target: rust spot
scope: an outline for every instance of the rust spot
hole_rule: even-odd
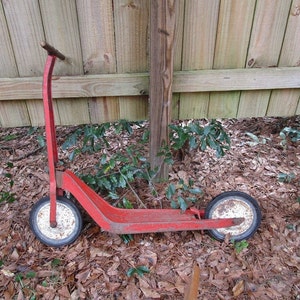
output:
[[[217,210],[220,215],[222,215],[222,214],[227,212],[229,210],[235,206],[235,203],[232,201],[228,202],[226,202],[218,206]]]
[[[233,223],[234,225],[238,225],[242,224],[245,220],[245,218],[235,218],[234,220],[233,218]]]

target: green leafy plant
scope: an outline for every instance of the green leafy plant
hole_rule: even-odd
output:
[[[36,298],[36,292],[31,288],[30,287],[30,280],[35,278],[36,277],[36,273],[34,271],[30,271],[26,273],[17,273],[15,277],[15,281],[21,285],[22,290],[26,291],[27,296],[28,294],[28,299],[31,300],[35,300]]]
[[[251,138],[252,141],[245,142],[250,146],[265,145],[269,139],[270,138],[259,137],[252,133],[248,132],[246,132],[246,135]]]
[[[128,199],[124,197],[122,200],[122,203],[118,203],[118,205],[117,205],[119,208],[132,209],[134,208],[132,204]],[[133,235],[131,234],[124,234],[120,235],[121,238],[125,244],[127,244],[134,240]]]
[[[166,196],[171,202],[171,207],[174,208],[179,208],[183,211],[185,211],[189,206],[189,204],[195,203],[200,195],[203,193],[201,189],[197,187],[194,187],[194,182],[190,178],[188,183],[185,183],[183,179],[180,179],[178,184],[171,183],[168,187],[166,191]]]
[[[237,253],[239,254],[240,253],[245,249],[247,249],[249,245],[247,241],[245,240],[244,240],[237,242],[233,241],[234,248],[236,252]]]
[[[287,146],[288,139],[292,140],[290,141],[292,142],[296,142],[300,141],[300,130],[294,128],[288,127],[286,127],[282,130],[281,130],[280,134],[279,134],[282,140],[280,144],[285,147]]]
[[[0,203],[5,202],[11,203],[15,201],[17,199],[15,198],[16,194],[12,192],[11,191],[11,190],[14,185],[14,181],[12,178],[12,174],[8,172],[3,172],[2,176],[3,176],[7,179],[4,181],[4,185],[6,182],[6,186],[4,186],[4,189],[0,191]],[[9,162],[6,165],[8,169],[11,169],[13,167],[13,163]],[[8,184],[8,188],[7,186]]]
[[[51,262],[51,266],[52,268],[56,268],[60,266],[62,263],[62,261],[60,259],[56,258],[54,258]]]
[[[295,178],[297,176],[293,173],[285,174],[287,173],[280,173],[279,172],[278,177],[279,182],[288,183],[292,182]]]
[[[120,134],[131,135],[136,127],[142,127],[140,122],[133,123],[123,120],[116,123],[107,123],[97,126],[91,125],[79,128],[73,134],[69,136],[63,145],[63,149],[71,148],[71,152],[70,159],[74,159],[76,154],[88,152],[89,153],[100,151],[102,152],[101,157],[90,174],[79,174],[79,177],[93,189],[103,195],[107,195],[111,200],[119,200],[120,196],[124,189],[129,189],[134,195],[141,205],[145,207],[135,190],[133,181],[140,180],[148,184],[150,191],[153,196],[157,196],[156,183],[155,177],[159,169],[151,170],[149,159],[145,153],[145,145],[149,140],[149,130],[145,130],[138,140],[133,144],[128,144],[124,145],[124,138]],[[214,149],[218,157],[223,156],[230,145],[230,139],[223,128],[220,122],[213,120],[203,127],[199,122],[195,121],[183,126],[179,125],[170,125],[170,145],[164,144],[161,149],[159,155],[163,156],[165,162],[171,165],[174,161],[172,154],[173,150],[177,150],[182,148],[187,147],[191,150],[199,149],[203,151],[209,148]],[[167,191],[167,199],[171,200],[171,206],[185,210],[190,203],[194,203],[196,199],[201,193],[200,189],[192,187],[192,180],[187,183],[180,181],[176,186],[170,185]],[[120,146],[118,146],[118,151],[111,153],[107,137],[108,135],[116,140]]]
[[[86,152],[89,153],[99,151],[101,147],[108,146],[108,143],[105,137],[106,130],[110,127],[110,123],[104,123],[98,126],[88,125],[79,128],[69,136],[63,144],[61,149],[65,150],[74,146],[80,144],[80,146],[74,149],[71,153],[69,159],[73,160],[77,154]]]
[[[150,271],[148,267],[144,266],[136,266],[138,267],[134,267],[130,268],[127,272],[127,276],[130,277],[131,277],[135,274],[136,274],[141,277],[143,277],[145,273],[150,273]]]
[[[226,150],[230,149],[230,139],[220,122],[213,119],[208,125],[204,126],[200,125],[198,121],[191,122],[187,125],[183,126],[174,125],[170,125],[171,133],[170,131],[171,148],[175,150],[183,149],[188,147],[191,150],[195,149],[199,149],[204,152],[208,147],[215,150],[217,157],[224,156]]]
[[[70,159],[73,160],[77,154],[82,153],[91,153],[96,152],[103,148],[110,147],[106,137],[107,133],[113,131],[118,135],[124,132],[128,133],[129,135],[133,133],[133,126],[135,125],[139,126],[142,122],[129,122],[125,120],[121,120],[115,123],[105,123],[98,125],[86,125],[77,129],[76,131],[69,136],[63,144],[61,148],[65,150],[79,144],[81,145],[72,151],[70,155]]]
[[[1,138],[2,139],[5,141],[9,141],[17,139],[19,137],[15,134],[9,134]]]

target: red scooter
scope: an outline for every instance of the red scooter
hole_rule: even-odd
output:
[[[80,211],[71,199],[65,197],[66,191],[74,197],[99,226],[105,231],[120,234],[129,234],[157,232],[197,230],[207,230],[212,237],[221,241],[229,234],[231,239],[239,241],[249,238],[255,233],[261,222],[261,212],[257,201],[247,194],[237,191],[224,192],[209,202],[205,210],[199,210],[195,208],[190,208],[185,211],[178,209],[122,209],[112,206],[69,170],[62,170],[57,168],[58,162],[58,156],[52,99],[52,74],[56,59],[65,60],[65,56],[44,41],[41,45],[48,53],[43,75],[43,98],[49,170],[50,195],[37,201],[30,211],[30,225],[33,232],[40,241],[49,246],[60,247],[74,242],[80,234],[82,227],[82,219]]]

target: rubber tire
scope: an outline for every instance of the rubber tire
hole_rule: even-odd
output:
[[[220,205],[225,201],[230,201],[230,198],[234,198],[245,203],[246,206],[251,209],[251,212],[253,216],[253,220],[247,229],[240,234],[231,234],[230,232],[230,228],[236,228],[236,226],[226,228],[226,234],[221,231],[225,229],[213,229],[207,230],[208,234],[215,239],[219,241],[224,241],[227,233],[230,233],[230,240],[237,241],[247,240],[254,235],[260,225],[262,216],[261,215],[261,211],[258,204],[256,200],[249,195],[245,193],[238,191],[229,191],[221,194],[216,197],[212,200],[211,200],[206,208],[204,217],[207,219],[212,219],[213,214],[216,209]],[[238,218],[245,217],[240,215],[239,215],[234,216]]]
[[[31,229],[37,238],[43,243],[49,246],[54,247],[61,247],[70,244],[76,240],[80,234],[82,229],[82,217],[80,212],[76,205],[72,201],[67,198],[58,196],[57,199],[57,218],[58,226],[55,228],[51,228],[49,221],[49,226],[45,228],[41,228],[38,223],[39,223],[39,214],[42,209],[49,207],[50,211],[50,197],[46,197],[41,199],[35,203],[31,210],[30,215],[29,221]],[[67,224],[68,228],[72,231],[66,236],[62,238],[54,238],[49,235],[54,234],[60,235],[66,232],[66,228],[59,228],[62,224],[62,220],[60,216],[59,208],[66,208],[69,216],[75,221],[71,224]],[[45,220],[49,220],[48,216],[44,216]],[[73,227],[70,229],[70,225]]]

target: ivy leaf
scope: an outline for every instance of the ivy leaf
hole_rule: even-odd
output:
[[[44,137],[40,135],[38,137],[37,135],[37,140],[40,146],[41,147],[45,147],[45,143],[46,145]]]
[[[176,188],[174,184],[173,183],[169,185],[167,189],[166,196],[169,200],[170,200],[175,193],[176,192]]]
[[[189,192],[196,195],[199,194],[203,193],[202,192],[202,189],[200,188],[196,188],[198,187],[190,189],[189,188]]]
[[[186,201],[180,196],[178,196],[178,200],[179,206],[182,211],[186,211],[187,207],[188,207]]]

